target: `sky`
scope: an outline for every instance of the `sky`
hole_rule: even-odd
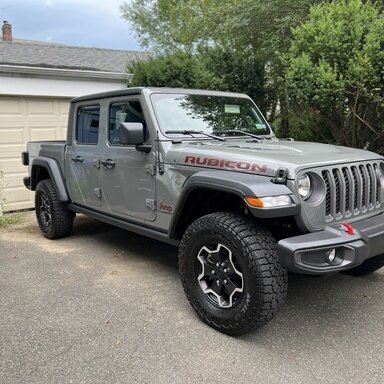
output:
[[[143,50],[139,45],[127,22],[120,15],[119,7],[123,3],[130,0],[0,0],[0,22],[7,20],[12,26],[13,38],[51,42],[77,46],[130,50]]]

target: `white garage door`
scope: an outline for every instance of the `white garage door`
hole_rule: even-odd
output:
[[[25,150],[27,141],[56,140],[65,140],[69,106],[69,99],[29,97],[12,97],[0,96],[0,198],[4,211],[10,211],[34,207],[33,198],[34,194],[26,189],[23,184],[23,177],[27,176],[27,168],[21,164],[21,152]]]

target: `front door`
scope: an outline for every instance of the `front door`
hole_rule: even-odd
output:
[[[102,168],[103,195],[106,205],[105,209],[111,214],[121,216],[128,216],[133,219],[151,221],[156,220],[155,197],[155,179],[153,170],[155,161],[153,152],[147,154],[136,150],[135,146],[129,146],[121,144],[119,134],[121,122],[138,122],[142,123],[147,133],[147,127],[140,101],[136,98],[132,97],[123,101],[110,104],[107,134],[103,149],[101,162]],[[146,139],[149,139],[148,134],[146,134]]]
[[[76,113],[76,124],[72,146],[67,146],[66,153],[66,173],[68,190],[72,201],[79,204],[92,207],[101,207],[102,203],[101,180],[101,173],[99,160],[103,144],[100,129],[99,131],[100,115],[100,105],[79,106]]]

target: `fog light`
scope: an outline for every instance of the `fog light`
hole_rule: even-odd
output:
[[[334,266],[339,265],[344,261],[344,250],[339,248],[338,251],[335,249],[333,249],[327,253],[327,262],[332,265]]]
[[[333,264],[335,262],[336,256],[336,249],[332,249],[328,254],[328,260],[330,264]]]

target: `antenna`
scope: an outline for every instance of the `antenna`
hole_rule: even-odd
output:
[[[159,141],[160,143],[159,137],[159,133],[157,129],[156,145],[157,149],[157,155],[158,171],[160,175],[163,175],[164,173],[164,168],[163,164],[161,160],[160,152],[160,148]]]

